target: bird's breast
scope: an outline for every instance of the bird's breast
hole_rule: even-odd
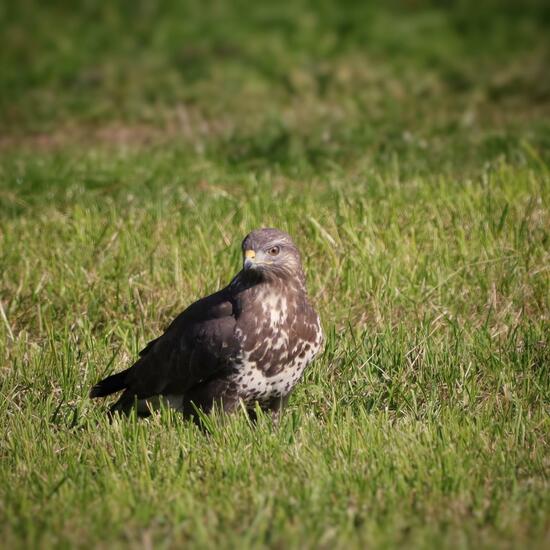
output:
[[[298,301],[294,298],[274,293],[267,293],[244,308],[237,324],[235,335],[240,344],[240,351],[237,361],[238,365],[232,381],[243,401],[261,401],[287,395],[300,378],[306,366],[313,359],[320,348],[322,338],[317,316],[307,303]]]

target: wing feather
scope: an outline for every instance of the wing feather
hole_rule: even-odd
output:
[[[124,393],[141,399],[160,394],[183,394],[192,387],[226,369],[230,369],[238,345],[234,334],[236,322],[232,300],[226,288],[216,293],[192,304],[171,323],[163,335],[148,343],[140,353],[140,358],[127,372],[125,380],[127,391]]]

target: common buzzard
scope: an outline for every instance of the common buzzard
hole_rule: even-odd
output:
[[[97,383],[89,393],[92,398],[103,397],[122,390],[122,394],[110,410],[127,414],[136,406],[138,414],[147,415],[161,396],[170,406],[195,419],[199,409],[208,414],[216,404],[227,412],[235,411],[241,401],[251,413],[257,404],[276,418],[305,368],[322,348],[323,336],[319,318],[308,300],[299,251],[288,234],[271,227],[252,231],[242,242],[243,268],[225,288],[190,305],[169,326],[163,335],[149,343],[140,353],[140,358],[129,368]]]

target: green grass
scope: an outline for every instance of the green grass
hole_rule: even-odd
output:
[[[550,283],[550,42],[550,11],[544,1],[393,1],[381,3],[281,2],[270,8],[259,3],[191,2],[81,4],[80,9],[29,0],[0,7],[0,524],[1,545],[9,548],[95,546],[334,548],[367,547],[546,547],[550,539]],[[213,418],[205,433],[166,409],[148,420],[120,419],[109,425],[104,404],[87,399],[89,389],[103,374],[121,369],[191,301],[224,285],[239,268],[241,237],[259,225],[290,230],[303,253],[310,291],[327,333],[326,349],[300,383],[278,428],[265,417],[252,427],[244,414]]]

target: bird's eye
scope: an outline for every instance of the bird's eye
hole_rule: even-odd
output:
[[[272,256],[275,256],[279,254],[280,248],[279,246],[274,246],[268,250],[268,254]]]

